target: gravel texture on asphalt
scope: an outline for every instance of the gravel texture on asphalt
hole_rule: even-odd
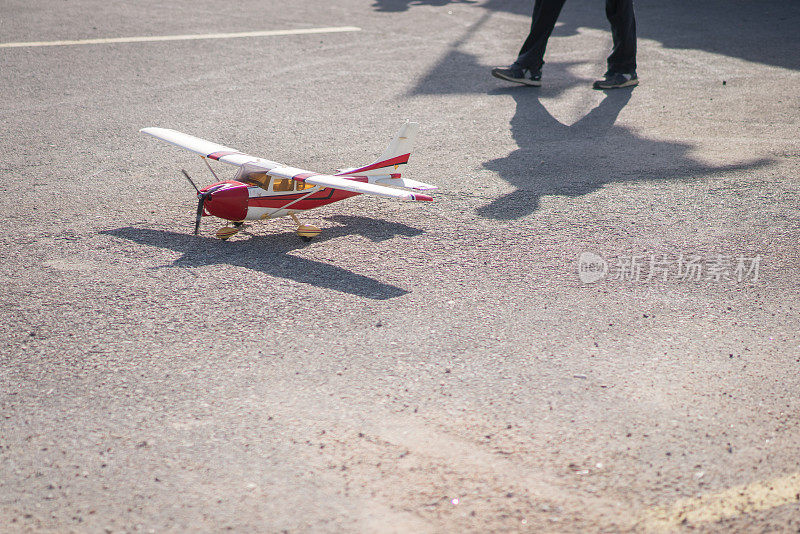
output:
[[[542,89],[515,87],[490,77],[490,67],[510,63],[531,23],[527,1],[360,0],[285,2],[246,0],[225,8],[207,1],[119,4],[86,0],[57,4],[40,0],[3,6],[2,42],[194,34],[343,26],[362,28],[352,33],[0,49],[0,203],[5,225],[0,237],[0,531],[198,531],[449,532],[526,531],[796,531],[800,526],[798,498],[747,503],[727,516],[719,499],[692,500],[800,473],[800,337],[798,333],[800,213],[800,5],[787,2],[637,0],[640,86],[632,90],[593,92],[591,82],[603,73],[611,39],[601,2],[568,1],[547,50]],[[196,198],[179,169],[205,184],[212,182],[200,158],[137,133],[146,125],[172,128],[293,166],[322,172],[371,162],[407,118],[421,123],[407,177],[440,186],[431,204],[358,197],[303,215],[323,232],[307,245],[294,234],[291,219],[255,224],[225,243],[213,238],[220,221],[205,217],[199,238],[191,235]],[[606,276],[589,284],[578,275],[580,254],[606,262]],[[708,512],[699,520],[674,510],[675,502]],[[231,178],[235,169],[215,163],[215,171]]]

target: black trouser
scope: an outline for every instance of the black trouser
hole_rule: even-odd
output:
[[[633,73],[636,68],[636,29],[633,5],[633,0],[606,0],[606,14],[611,26],[613,45],[612,53],[608,58],[608,72]],[[548,40],[553,30],[565,0],[536,0],[534,6],[530,33],[522,47],[515,63],[534,72],[540,70],[544,63],[543,58]]]

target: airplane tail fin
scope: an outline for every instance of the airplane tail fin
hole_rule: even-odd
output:
[[[337,176],[381,176],[393,174],[398,174],[398,170],[401,165],[405,165],[408,162],[418,128],[418,123],[406,122],[400,129],[392,141],[383,153],[377,160],[370,164],[362,167],[349,169],[344,169],[338,172]]]

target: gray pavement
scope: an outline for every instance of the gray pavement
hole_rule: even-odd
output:
[[[534,531],[797,531],[800,527],[800,337],[798,330],[800,163],[800,5],[794,2],[638,0],[640,88],[604,93],[589,89],[603,70],[611,39],[600,2],[568,1],[549,47],[542,89],[512,87],[488,76],[490,67],[511,62],[529,26],[529,4],[509,1],[239,1],[232,7],[206,2],[113,4],[84,1],[6,3],[0,23],[2,43],[353,26],[360,32],[276,37],[0,49],[0,207],[5,216],[0,269],[0,532],[204,531],[439,532]],[[324,228],[320,237],[305,245],[287,219],[256,226],[226,243],[212,238],[219,224],[206,218],[200,237],[191,236],[195,198],[179,169],[210,183],[200,158],[137,133],[145,125],[173,128],[294,166],[324,172],[371,162],[406,118],[422,124],[407,176],[441,186],[434,203],[403,203],[358,197],[310,213],[303,219]],[[591,283],[580,280],[580,254],[606,265],[605,277]]]

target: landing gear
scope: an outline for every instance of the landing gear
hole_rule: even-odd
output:
[[[244,223],[242,221],[233,222],[233,227],[227,226],[220,228],[216,233],[216,237],[222,240],[226,240],[239,232],[243,227]]]
[[[297,235],[299,235],[304,242],[309,242],[312,238],[317,236],[321,231],[321,229],[315,226],[306,224],[302,224],[294,213],[290,214],[290,215],[294,221],[298,226],[296,230]]]
[[[321,229],[313,225],[301,223],[295,214],[289,214],[297,225],[295,232],[304,242],[309,242],[313,238],[317,236],[321,233]],[[216,235],[217,238],[223,240],[227,240],[235,235],[245,228],[243,221],[235,221],[217,230]]]

